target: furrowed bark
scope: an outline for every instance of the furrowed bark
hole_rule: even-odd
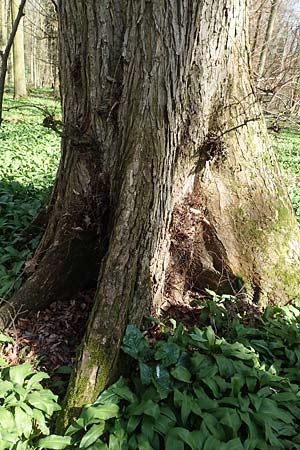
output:
[[[116,374],[121,340],[128,322],[140,324],[143,317],[149,313],[158,315],[173,276],[181,286],[181,296],[192,286],[200,290],[208,286],[224,289],[226,278],[233,291],[240,281],[255,301],[291,301],[299,288],[299,233],[275,159],[266,137],[266,130],[251,87],[247,43],[245,0],[193,2],[189,0],[108,2],[64,0],[58,2],[61,49],[61,83],[65,129],[62,144],[62,158],[47,231],[38,250],[36,271],[12,300],[18,304],[33,302],[39,308],[39,297],[46,303],[61,295],[66,297],[99,273],[95,302],[68,391],[65,408],[59,427],[63,428],[85,403],[92,402]],[[188,228],[189,263],[184,269],[176,262],[184,260],[172,228],[181,205],[183,229]],[[0,317],[8,310],[0,308]],[[81,260],[82,247],[86,252]]]
[[[287,244],[281,226],[288,226],[293,236],[298,239],[298,232],[273,154],[266,139],[266,133],[250,82],[244,2],[217,3],[205,2],[200,3],[180,2],[177,9],[166,2],[156,2],[144,6],[129,3],[124,25],[122,94],[118,108],[118,151],[116,158],[120,170],[114,171],[113,180],[119,180],[112,188],[114,212],[108,250],[102,261],[95,303],[68,392],[65,410],[60,426],[67,423],[83,404],[93,401],[99,393],[114,377],[123,333],[128,322],[139,324],[146,313],[158,314],[163,298],[166,274],[170,256],[170,225],[174,208],[187,196],[196,195],[201,204],[202,224],[197,230],[202,245],[192,258],[193,273],[191,281],[199,288],[206,287],[205,271],[216,284],[220,282],[223,270],[233,286],[236,280],[241,280],[251,295],[270,297],[281,270],[282,254],[287,264],[288,245],[275,256],[277,268],[271,283],[268,277],[268,264],[273,263],[273,244]],[[273,214],[285,207],[284,225]],[[279,293],[288,296],[285,286]],[[284,285],[284,274],[278,284]],[[250,235],[250,230],[257,231],[254,237]],[[258,215],[261,204],[265,210]],[[298,275],[294,287],[300,283]],[[297,272],[290,267],[294,277]]]

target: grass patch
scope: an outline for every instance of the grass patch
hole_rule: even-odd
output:
[[[38,244],[40,236],[36,236],[28,242],[22,232],[31,223],[46,200],[52,187],[60,156],[60,138],[55,132],[43,126],[43,121],[47,113],[56,114],[60,111],[59,102],[54,99],[34,96],[22,101],[14,101],[11,93],[6,93],[4,108],[4,121],[0,129],[1,152],[0,157],[0,297],[5,298],[21,285],[23,278],[23,273],[24,264]]]

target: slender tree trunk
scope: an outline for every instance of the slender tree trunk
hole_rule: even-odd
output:
[[[3,52],[6,46],[8,37],[7,28],[7,14],[6,9],[5,0],[2,0],[0,5],[1,7],[0,13],[1,15],[1,48]]]
[[[226,290],[241,282],[250,297],[256,301],[288,302],[299,292],[299,233],[294,217],[250,82],[245,0],[164,1],[156,0],[149,2],[112,0],[108,3],[95,0],[60,0],[58,4],[60,41],[61,79],[64,125],[61,162],[49,209],[48,227],[32,263],[34,273],[7,306],[0,308],[0,319],[5,327],[12,309],[37,309],[58,298],[70,296],[79,288],[98,279],[94,305],[67,396],[64,423],[85,403],[92,401],[114,376],[122,337],[128,321],[139,324],[146,313],[159,314],[168,287],[169,299],[178,282],[182,289],[211,287]],[[176,230],[179,216],[181,225],[181,240]]]
[[[257,46],[258,38],[260,31],[260,25],[262,17],[263,10],[262,6],[263,6],[262,4],[259,10],[256,24],[254,38],[253,36],[252,46],[252,50],[251,48],[252,54],[257,50]]]
[[[14,82],[14,98],[17,99],[23,98],[27,96],[25,69],[24,43],[24,38],[23,21],[22,19],[19,24],[18,29],[15,36],[13,44],[13,60]],[[11,0],[11,9],[12,23],[14,23],[18,14],[20,1],[18,0]]]
[[[267,25],[265,37],[262,48],[258,67],[258,73],[260,77],[262,77],[264,70],[270,42],[272,37],[277,11],[279,0],[271,0],[271,7]]]
[[[2,109],[4,93],[5,82],[7,71],[8,61],[10,53],[11,48],[14,40],[21,20],[24,14],[24,8],[27,0],[21,0],[15,19],[12,25],[12,29],[9,36],[5,49],[1,54],[1,60],[0,83],[0,126],[2,122]]]

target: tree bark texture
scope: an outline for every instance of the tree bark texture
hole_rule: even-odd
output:
[[[39,308],[41,299],[45,304],[61,295],[67,296],[98,275],[95,302],[68,391],[63,425],[85,403],[92,401],[114,376],[122,337],[128,321],[139,324],[146,313],[158,314],[169,290],[169,298],[178,301],[178,290],[209,287],[226,289],[242,282],[249,295],[257,301],[270,300],[286,302],[294,297],[299,287],[299,233],[293,214],[250,82],[247,34],[247,17],[244,0],[198,1],[184,0],[122,1],[58,1],[62,94],[64,122],[61,163],[49,210],[50,218],[46,232],[35,257],[36,270],[10,304],[17,310],[21,305]],[[6,323],[9,307],[0,309],[2,325]],[[181,239],[176,231],[180,224]]]

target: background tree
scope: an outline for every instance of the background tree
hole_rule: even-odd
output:
[[[264,69],[266,61],[268,48],[269,45],[272,37],[277,11],[279,0],[272,0],[271,2],[271,6],[267,24],[265,37],[263,43],[261,51],[259,60],[258,73],[261,77],[262,76]],[[259,24],[260,20],[258,23],[259,28]],[[261,16],[260,14],[259,19]]]
[[[7,35],[8,37],[7,28],[7,14],[6,3],[5,1],[1,1],[0,4],[0,11],[1,17],[0,15],[1,25],[1,48],[3,52],[7,43]]]
[[[24,39],[23,20],[21,19],[13,41],[13,61],[14,83],[14,98],[17,99],[23,98],[27,96],[26,80],[25,73],[25,64],[24,43]],[[11,10],[12,24],[14,24],[18,15],[20,3],[18,0],[11,0]]]
[[[0,53],[1,57],[0,85],[0,125],[2,122],[2,108],[4,92],[5,82],[9,57],[11,48],[21,20],[24,14],[24,11],[26,0],[21,0],[15,20],[12,25],[12,29],[9,36],[5,49]]]
[[[44,1],[36,0],[32,0],[28,5],[26,9],[26,15],[24,23],[25,46],[26,52],[25,51],[28,83],[35,88],[40,87],[53,87],[58,94],[58,59],[57,36],[57,16],[53,4],[50,0]]]
[[[273,2],[270,0],[261,0],[258,2],[252,2],[251,9],[251,34],[254,75],[257,83],[258,93],[264,105],[265,111],[276,117],[287,119],[286,114],[291,115],[297,115],[299,108],[299,83],[298,79],[299,67],[299,11],[294,2]],[[296,118],[289,117],[289,119],[295,120]]]
[[[58,298],[67,298],[83,287],[98,282],[94,305],[69,390],[66,411],[67,415],[96,397],[99,391],[114,377],[122,335],[128,322],[140,323],[146,313],[158,314],[165,301],[178,301],[178,289],[181,299],[193,289],[201,290],[207,287],[226,292],[242,288],[254,302],[288,302],[299,293],[299,232],[261,116],[250,78],[245,0],[229,0],[194,2],[186,0],[175,4],[159,0],[131,2],[110,1],[109,6],[96,0],[82,1],[65,0],[58,2],[64,131],[61,162],[48,210],[48,226],[34,257],[33,274],[11,301],[0,310],[2,326],[6,325],[12,310],[38,309]],[[175,230],[179,222],[182,228],[181,240]]]

